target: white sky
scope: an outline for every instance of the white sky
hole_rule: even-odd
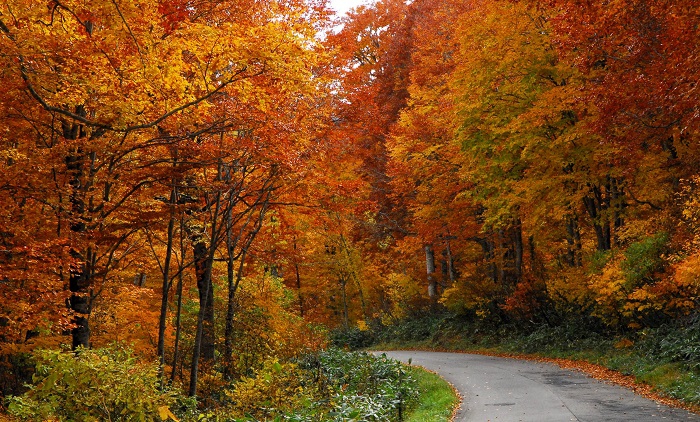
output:
[[[331,8],[337,11],[338,15],[340,16],[346,13],[349,9],[369,2],[369,0],[330,0],[330,4]]]

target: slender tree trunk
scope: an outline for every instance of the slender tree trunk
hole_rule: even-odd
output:
[[[568,218],[566,225],[568,250],[567,253],[567,262],[570,267],[578,267],[582,266],[581,248],[582,249],[580,230],[577,216],[573,215]]]
[[[513,237],[514,261],[514,270],[516,279],[516,283],[520,281],[522,277],[523,255],[524,245],[523,247],[522,230],[522,224],[519,216],[515,221],[513,229],[514,233]]]
[[[475,238],[474,240],[481,246],[483,251],[485,260],[487,264],[488,271],[492,280],[494,283],[498,281],[497,267],[494,261],[494,246],[493,241],[487,238]]]
[[[578,222],[578,216],[573,221],[573,229],[574,249],[575,253],[574,258],[574,264],[577,268],[583,266],[582,257],[582,250],[581,231],[580,226]]]
[[[173,241],[175,220],[175,206],[177,194],[175,187],[173,186],[170,197],[170,213],[167,231],[167,235],[165,257],[162,272],[163,277],[162,284],[162,293],[159,323],[157,353],[160,363],[160,375],[163,375],[163,368],[165,364],[165,333],[167,322],[167,318],[168,298],[171,284],[170,279],[170,269],[173,245]]]
[[[214,295],[213,280],[211,276],[211,268],[209,271],[209,275],[205,281],[206,285],[205,291],[206,293],[203,324],[203,330],[201,344],[201,357],[207,361],[214,361],[216,354],[215,313],[214,306]],[[200,301],[205,298],[200,297]],[[211,266],[212,262],[208,265]]]
[[[618,178],[610,178],[610,188],[611,206],[613,209],[613,222],[615,233],[615,239],[614,244],[619,245],[619,239],[617,239],[617,232],[621,229],[624,224],[624,209],[626,206],[624,190]],[[611,240],[611,247],[613,242]]]
[[[200,312],[202,319],[202,333],[197,348],[201,350],[201,354],[204,359],[213,360],[215,352],[214,339],[215,341],[214,325],[213,288],[211,274],[216,243],[218,235],[218,229],[216,220],[212,221],[211,235],[208,244],[205,234],[197,228],[190,228],[194,263],[199,300]],[[220,205],[220,199],[216,199],[216,211],[217,215]]]
[[[340,237],[341,245],[343,250],[349,266],[350,276],[355,285],[357,289],[360,300],[362,314],[363,318],[367,319],[368,317],[367,307],[362,286],[358,277],[353,258],[351,253],[350,248],[343,234],[341,234]]]
[[[232,207],[229,203],[226,220],[226,236],[227,258],[227,285],[228,289],[227,306],[224,341],[224,379],[231,380],[231,374],[234,334],[235,300],[235,295],[238,285],[238,280],[235,273],[235,248],[243,233],[240,233],[234,240],[233,233]]]
[[[530,259],[532,263],[532,270],[534,275],[537,280],[542,280],[546,277],[545,270],[545,266],[543,261],[537,252],[534,236],[530,235],[528,238],[528,242]]]
[[[184,223],[184,216],[181,215],[180,220],[180,259],[178,267],[178,281],[176,289],[177,298],[176,311],[175,334],[172,369],[170,378],[172,383],[175,380],[177,363],[179,358],[179,346],[181,334],[181,317],[184,271],[184,264],[187,250],[184,237],[185,230]]]
[[[233,235],[233,221],[231,213],[233,206],[229,203],[226,225],[227,265],[228,294],[227,303],[227,309],[224,342],[224,378],[228,380],[231,376],[230,370],[232,363],[230,360],[233,353],[234,331],[235,303],[235,295],[243,277],[244,264],[250,247],[262,226],[269,204],[269,196],[270,192],[263,191],[258,199],[260,208],[257,218],[253,220],[254,209],[250,209],[245,222],[235,238]],[[254,224],[246,236],[246,230],[249,226],[252,220]],[[234,275],[234,262],[238,259],[238,267]],[[240,244],[240,252],[236,255],[235,250]],[[268,197],[264,200],[260,201],[264,196]]]
[[[506,280],[505,255],[504,251],[507,250],[504,240],[504,234],[502,229],[497,229],[497,244],[499,249],[498,252],[498,261],[494,264],[497,264],[497,279],[500,286],[505,286]]]
[[[302,285],[301,281],[300,270],[298,260],[295,253],[294,264],[296,284],[298,299],[299,312],[301,317],[304,318],[304,307],[302,291],[301,292]],[[293,246],[296,254],[298,248],[297,245],[296,239],[295,237]]]
[[[426,262],[426,266],[428,286],[428,291],[429,297],[434,304],[437,300],[438,293],[437,290],[437,281],[434,274],[435,272],[435,263],[434,252],[431,245],[425,245]]]
[[[585,196],[583,199],[585,207],[592,222],[597,241],[597,250],[601,251],[610,250],[610,229],[608,221],[603,217],[602,213],[605,209],[605,202],[601,190],[596,186],[592,186],[591,189],[592,195]]]
[[[189,396],[196,396],[198,379],[199,362],[201,357],[208,359],[214,359],[213,291],[212,280],[212,269],[218,234],[217,222],[220,209],[220,193],[217,193],[217,198],[215,202],[215,210],[213,215],[210,242],[208,248],[203,235],[193,238],[193,245],[195,264],[197,275],[197,283],[199,291],[200,307],[198,315],[190,377]]]
[[[452,254],[451,250],[450,239],[454,237],[448,236],[445,242],[445,247],[447,267],[448,278],[451,284],[455,283],[456,276],[454,268],[454,263]]]
[[[343,320],[343,324],[345,328],[349,328],[349,314],[346,288],[347,284],[347,280],[342,276],[339,277],[339,282],[341,289],[342,313]]]
[[[204,326],[204,322],[206,311],[206,303],[202,303],[202,298],[207,298],[208,296],[210,285],[209,283],[205,283],[203,287],[204,291],[200,295],[200,308],[198,314],[196,330],[195,334],[194,347],[190,375],[189,396],[196,396],[197,390],[198,376],[199,364],[201,355]]]
[[[90,330],[88,320],[89,310],[89,299],[87,289],[89,285],[89,281],[86,274],[86,266],[83,264],[78,264],[78,269],[72,269],[69,279],[69,286],[71,293],[69,301],[70,307],[75,314],[73,321],[74,327],[71,329],[72,345],[73,350],[79,347],[89,348],[90,344]],[[70,253],[75,260],[80,260],[81,258],[76,252]]]

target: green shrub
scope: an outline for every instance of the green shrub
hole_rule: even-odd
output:
[[[502,345],[515,351],[529,353],[547,352],[552,353],[565,353],[580,350],[605,350],[614,346],[613,340],[591,328],[591,324],[578,324],[568,321],[556,326],[540,325],[527,332],[505,334],[502,340]]]
[[[393,324],[386,326],[378,327],[377,340],[384,343],[401,342],[416,342],[430,339],[447,329],[451,328],[449,314],[434,314],[430,313],[421,317],[415,318],[408,318],[398,321]]]
[[[400,362],[386,357],[357,352],[347,352],[340,349],[331,349],[326,351],[304,355],[294,362],[282,363],[274,359],[268,361],[250,377],[244,378],[221,392],[226,399],[226,406],[199,415],[191,420],[200,422],[267,421],[313,422],[330,421],[344,422],[357,421],[398,421],[400,413],[417,398],[417,388],[416,383]]]
[[[362,330],[357,327],[348,327],[346,328],[340,328],[333,330],[330,334],[330,342],[332,346],[339,348],[343,348],[351,350],[356,350],[368,347],[374,343],[375,339],[373,333],[368,330]]]
[[[335,420],[389,421],[396,420],[406,405],[417,398],[416,383],[400,362],[389,358],[385,355],[377,356],[362,352],[346,352],[336,349],[330,349],[319,354],[320,368],[325,379],[333,386],[336,393],[333,401],[336,405],[331,414]]]
[[[282,414],[299,413],[311,413],[324,414],[321,403],[328,402],[324,398],[324,392],[320,383],[315,383],[312,375],[309,371],[300,368],[294,363],[281,363],[274,358],[265,362],[253,377],[246,377],[235,383],[231,389],[226,389],[224,393],[230,403],[225,409],[225,413],[231,416],[254,418],[256,420],[268,420]]]
[[[641,339],[636,343],[635,348],[643,355],[658,362],[675,362],[683,364],[686,367],[697,371],[700,370],[700,319],[688,324],[679,323],[675,324],[670,324],[653,329],[648,329],[641,335]]]
[[[176,403],[177,396],[173,391],[159,389],[158,367],[153,364],[147,365],[139,364],[133,356],[130,350],[117,346],[95,350],[80,349],[74,352],[63,350],[44,350],[36,353],[36,372],[33,378],[33,384],[25,394],[9,398],[9,410],[12,415],[25,420],[92,421],[108,420],[113,421],[158,421],[170,419],[176,420],[170,408]]]
[[[668,235],[665,233],[660,233],[631,244],[625,252],[625,259],[622,264],[626,279],[628,288],[632,288],[641,284],[652,281],[653,273],[661,270],[664,265],[664,261],[662,257],[668,241]]]
[[[600,274],[608,263],[609,263],[613,255],[611,251],[594,251],[588,258],[587,270],[589,274]]]

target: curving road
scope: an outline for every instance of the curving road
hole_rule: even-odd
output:
[[[393,358],[406,362],[411,359],[413,364],[436,372],[455,386],[462,396],[463,402],[455,418],[456,422],[559,422],[569,421],[592,422],[628,422],[689,421],[700,422],[700,416],[681,409],[671,408],[636,395],[630,390],[598,381],[581,373],[562,369],[552,364],[486,356],[455,353],[406,351],[382,352]]]

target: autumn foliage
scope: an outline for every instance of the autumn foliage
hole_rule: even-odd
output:
[[[21,389],[18,355],[67,342],[74,348],[128,342],[140,357],[160,361],[160,377],[188,386],[189,395],[214,397],[218,387],[242,378],[255,381],[255,370],[322,345],[324,327],[364,327],[438,309],[503,322],[558,324],[560,320],[587,321],[600,330],[631,331],[697,313],[700,269],[699,152],[700,15],[694,1],[469,0],[380,0],[334,20],[324,0],[234,1],[11,1],[0,3],[0,271],[0,349],[4,395]]]
[[[414,313],[417,308],[441,304],[458,313],[500,321],[529,323],[584,319],[616,331],[656,325],[697,311],[696,232],[693,207],[696,183],[697,93],[698,68],[691,58],[697,55],[698,15],[691,2],[611,2],[603,4],[574,1],[529,2],[499,1],[439,2],[425,0],[406,4],[382,30],[369,31],[364,19],[392,8],[392,2],[379,2],[372,8],[358,10],[338,35],[342,50],[355,49],[347,61],[344,87],[354,87],[362,80],[363,90],[354,89],[343,108],[359,113],[379,112],[378,117],[349,116],[339,122],[349,137],[375,125],[375,142],[369,151],[359,136],[356,145],[382,163],[364,178],[370,187],[383,187],[371,220],[356,225],[366,256],[376,263],[376,250],[389,259],[381,264],[383,292],[376,316],[392,318]],[[367,242],[379,231],[384,237]],[[383,199],[392,205],[382,209]]]

